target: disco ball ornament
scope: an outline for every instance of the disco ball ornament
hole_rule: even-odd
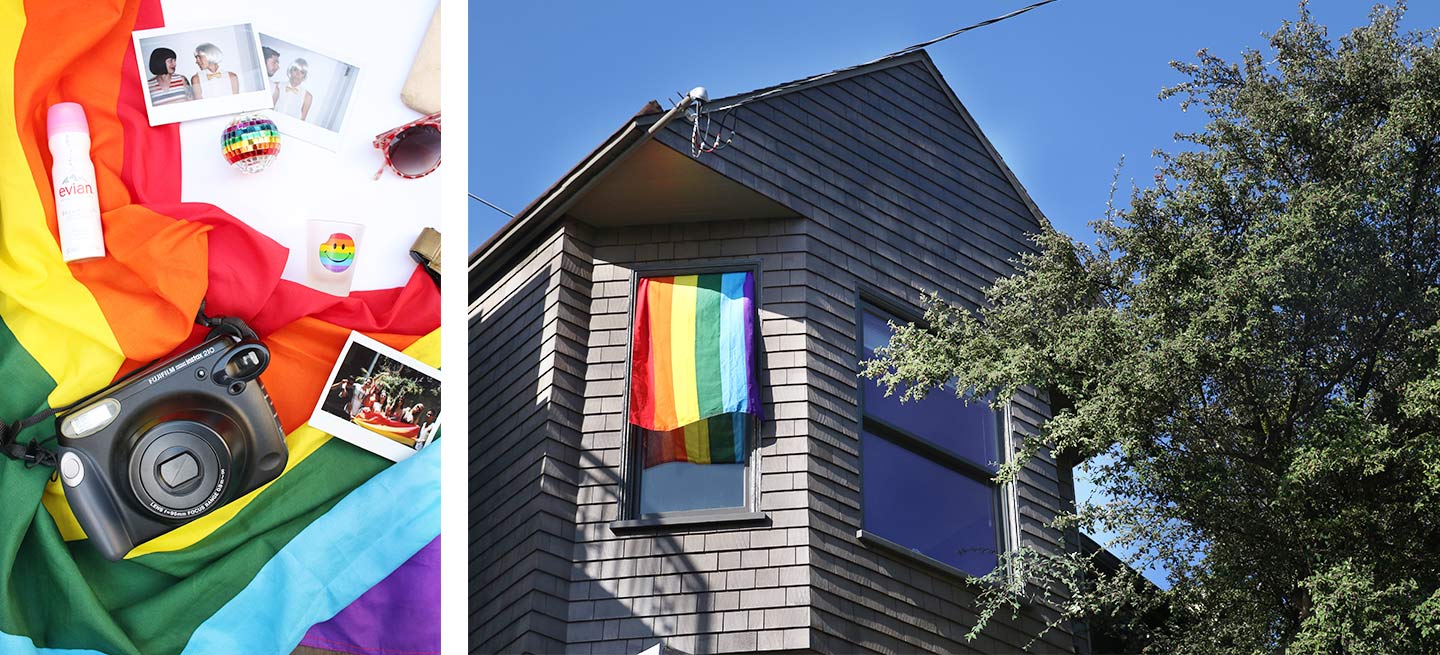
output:
[[[277,126],[273,121],[257,114],[239,116],[229,124],[222,134],[222,149],[225,159],[233,166],[247,173],[257,173],[268,167],[280,153],[280,134]]]

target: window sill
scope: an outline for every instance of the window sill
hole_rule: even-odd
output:
[[[856,538],[865,545],[884,551],[889,554],[905,558],[924,565],[965,582],[974,583],[980,579],[954,566],[870,532],[861,529],[856,531]]]
[[[736,527],[765,524],[769,521],[768,515],[763,512],[732,511],[700,514],[665,516],[637,519],[619,520],[609,523],[612,533],[618,534],[684,526],[732,526]]]

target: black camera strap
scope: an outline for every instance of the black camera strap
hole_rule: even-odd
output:
[[[212,337],[216,332],[229,334],[242,341],[251,341],[258,340],[258,335],[241,319],[237,317],[210,317],[205,314],[205,302],[203,298],[194,321],[199,325],[210,328]]]
[[[0,421],[0,451],[7,457],[24,462],[27,469],[39,466],[55,467],[57,460],[56,452],[44,444],[54,440],[53,436],[45,440],[35,439],[25,443],[19,443],[17,439],[20,432],[33,425],[53,416],[57,410],[50,409],[23,420],[8,423]]]
[[[45,420],[53,418],[55,414],[68,410],[90,400],[104,388],[67,405],[48,409],[22,420],[11,422],[0,421],[0,454],[25,463],[26,469],[38,466],[56,467],[58,459],[57,451],[47,445],[58,439],[58,434],[53,432],[49,437],[20,443],[17,438],[22,431]],[[241,319],[233,317],[209,317],[204,313],[205,303],[203,298],[194,323],[209,328],[211,337],[218,332],[232,335],[240,340],[258,340],[257,334]],[[161,360],[156,359],[129,372],[105,388],[124,382]]]

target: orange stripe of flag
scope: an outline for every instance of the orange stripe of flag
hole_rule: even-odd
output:
[[[656,425],[676,425],[676,400],[674,395],[672,373],[672,337],[671,324],[673,277],[653,278],[649,286],[650,319],[654,386],[654,420]]]
[[[142,3],[63,3],[29,0],[24,8],[32,26],[64,26],[64,33],[27,28],[17,54],[15,90],[20,132],[51,233],[59,240],[49,169],[48,138],[43,118],[50,105],[64,101],[77,101],[84,107],[89,125],[107,248],[107,258],[70,265],[71,274],[91,291],[126,358],[147,360],[162,356],[188,335],[193,318],[189,309],[197,306],[207,287],[208,257],[204,226],[174,219],[136,205],[122,174],[126,168],[179,178],[178,139],[172,149],[133,149],[131,160],[126,159],[126,139],[142,140],[139,134],[126,135],[129,130],[150,130],[143,115],[128,115],[122,124],[126,94],[142,97],[131,35]]]

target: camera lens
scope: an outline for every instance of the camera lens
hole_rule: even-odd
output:
[[[230,477],[230,454],[227,446],[214,428],[199,421],[182,419],[160,422],[142,435],[131,456],[131,487],[143,508],[163,519],[189,519],[204,513],[218,501]]]
[[[161,482],[172,491],[179,489],[200,476],[200,464],[193,452],[183,448],[177,448],[173,454],[169,453],[162,455],[163,460],[157,466],[156,473]],[[167,459],[166,455],[170,455]]]

